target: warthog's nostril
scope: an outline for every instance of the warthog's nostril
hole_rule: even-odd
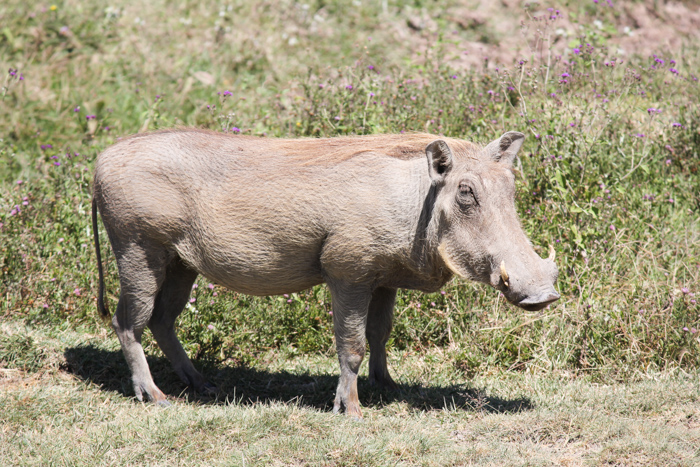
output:
[[[537,311],[542,309],[560,298],[559,294],[555,292],[548,292],[526,298],[525,299],[516,304],[518,306],[529,311]]]

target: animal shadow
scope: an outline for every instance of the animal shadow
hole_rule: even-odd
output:
[[[242,405],[276,402],[292,402],[304,407],[331,411],[338,378],[337,374],[292,373],[285,371],[272,371],[244,366],[227,366],[209,361],[194,361],[196,367],[218,387],[218,395],[211,397],[198,395],[188,390],[173,371],[169,361],[163,357],[147,357],[154,379],[161,390],[170,397],[194,403],[209,404],[223,404],[234,402]],[[434,385],[411,382],[400,383],[397,391],[386,390],[371,385],[366,377],[359,377],[358,386],[361,404],[366,407],[381,408],[393,402],[403,402],[415,410],[460,410],[493,413],[515,413],[534,409],[531,400],[526,397],[506,399],[486,394],[483,390],[463,385]],[[129,370],[121,351],[108,351],[90,344],[67,348],[64,353],[65,359],[62,369],[86,382],[98,385],[102,390],[116,392],[128,397],[133,397]]]

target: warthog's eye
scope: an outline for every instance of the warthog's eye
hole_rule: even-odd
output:
[[[459,200],[461,204],[470,205],[474,204],[479,205],[478,200],[475,191],[471,185],[467,182],[461,182],[459,186]]]

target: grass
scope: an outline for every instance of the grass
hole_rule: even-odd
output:
[[[643,48],[619,53],[630,9],[580,1],[565,2],[558,13],[543,6],[499,11],[485,19],[471,2],[445,2],[440,11],[424,2],[235,2],[221,6],[189,1],[141,4],[126,0],[108,7],[69,0],[51,6],[8,0],[0,10],[0,142],[0,359],[2,411],[0,463],[78,463],[92,455],[102,463],[262,463],[278,454],[281,463],[350,464],[544,463],[689,464],[697,452],[697,373],[700,366],[700,233],[698,69],[700,46],[695,36],[680,36],[681,49]],[[229,401],[200,400],[185,392],[148,334],[145,343],[156,381],[178,403],[167,411],[132,403],[127,371],[112,332],[96,316],[97,277],[89,219],[91,168],[98,153],[123,135],[183,124],[245,134],[308,137],[424,130],[485,143],[512,129],[528,134],[517,168],[517,206],[525,230],[542,256],[555,245],[562,300],[536,314],[515,309],[486,287],[455,280],[435,295],[401,291],[390,345],[391,367],[403,390],[398,395],[374,390],[361,380],[360,392],[367,422],[359,425],[327,414],[337,376],[328,291],[324,286],[283,297],[253,298],[219,288],[200,278],[179,324],[179,335],[188,353],[221,388]],[[118,287],[115,262],[106,249],[108,301],[114,310]],[[519,46],[506,47],[517,29]],[[482,45],[495,55],[483,60]]]
[[[399,395],[372,389],[364,378],[359,381],[365,418],[361,423],[329,414],[330,394],[337,378],[334,357],[310,354],[291,358],[283,352],[268,352],[260,364],[248,367],[204,365],[222,389],[221,400],[194,399],[174,378],[160,385],[175,403],[167,409],[133,402],[125,378],[128,372],[113,336],[40,328],[4,327],[5,333],[31,334],[50,362],[42,372],[22,377],[17,374],[1,379],[0,409],[4,412],[0,437],[0,458],[15,464],[129,465],[134,464],[201,465],[360,465],[571,464],[617,464],[693,465],[697,462],[700,419],[697,373],[673,372],[639,374],[634,382],[607,384],[595,383],[589,378],[570,378],[566,374],[490,371],[471,379],[458,372],[440,348],[420,353],[391,352],[390,361],[401,387]],[[157,378],[169,365],[159,357],[151,361]]]

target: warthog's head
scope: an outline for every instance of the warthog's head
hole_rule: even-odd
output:
[[[457,275],[488,284],[501,291],[511,303],[530,311],[542,309],[560,297],[553,286],[559,273],[554,261],[554,249],[550,246],[550,257],[544,260],[538,256],[522,229],[515,208],[515,184],[512,170],[513,162],[524,140],[524,134],[516,132],[507,132],[499,139],[490,143],[473,158],[460,153],[457,158],[444,140],[433,141],[426,149],[430,176],[436,189],[436,195],[433,214],[438,238],[440,255],[447,266]]]

